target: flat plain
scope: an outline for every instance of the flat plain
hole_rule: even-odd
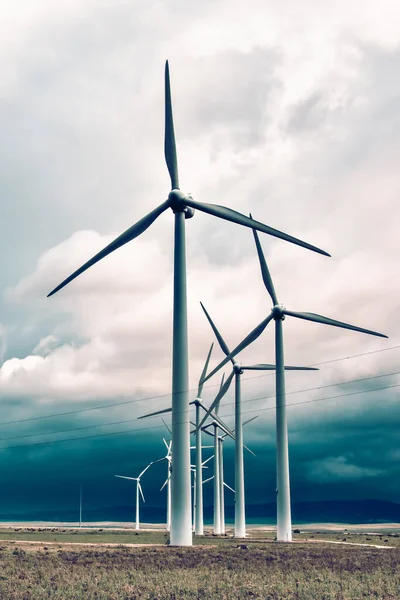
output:
[[[310,530],[295,534],[293,544],[274,543],[274,531],[252,528],[246,540],[233,539],[230,535],[218,537],[209,534],[195,539],[193,548],[175,548],[166,546],[167,534],[161,530],[136,532],[130,529],[121,530],[14,527],[0,529],[0,598],[15,600],[39,600],[46,598],[65,600],[82,598],[108,600],[200,598],[208,599],[321,600],[359,600],[363,599],[400,600],[400,537],[398,531],[326,531]]]

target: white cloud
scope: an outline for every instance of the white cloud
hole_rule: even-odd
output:
[[[391,345],[398,335],[397,312],[399,238],[396,230],[400,184],[397,165],[398,131],[386,102],[399,96],[392,70],[385,79],[386,58],[396,55],[400,33],[399,9],[390,2],[323,5],[311,0],[299,6],[296,2],[204,3],[196,7],[175,1],[172,8],[154,1],[144,7],[91,1],[53,6],[39,1],[34,11],[25,4],[20,19],[11,7],[2,26],[14,51],[8,56],[10,76],[2,86],[10,144],[4,144],[3,192],[10,198],[10,212],[4,235],[20,254],[18,272],[8,260],[3,280],[9,282],[4,307],[21,311],[14,335],[38,329],[37,339],[18,356],[7,359],[0,377],[3,394],[77,398],[166,392],[170,389],[172,308],[172,216],[168,211],[140,238],[90,270],[53,298],[44,298],[57,283],[167,196],[168,178],[163,159],[163,60],[170,57],[180,175],[197,200],[222,203],[245,212],[250,208],[258,219],[326,248],[334,257],[328,260],[264,236],[263,243],[279,298],[289,309],[314,311],[390,334],[389,342],[288,319],[284,324],[287,362],[307,364]],[[268,312],[271,305],[260,279],[251,233],[198,213],[187,224],[188,280],[191,386],[195,386],[212,336],[197,303],[202,299],[232,347]],[[358,366],[342,364],[337,371],[321,371],[318,382],[378,372],[386,363],[378,359]],[[242,357],[247,361],[274,360],[271,331]]]

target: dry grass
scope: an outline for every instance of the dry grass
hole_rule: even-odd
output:
[[[123,600],[137,599],[170,600],[180,598],[206,599],[323,600],[359,600],[363,599],[396,600],[400,599],[400,548],[382,550],[366,547],[303,543],[289,545],[268,543],[260,538],[246,541],[247,549],[238,549],[236,540],[206,538],[210,545],[183,549],[167,547],[117,548],[62,548],[54,544],[37,549],[8,542],[1,543],[0,598],[10,600],[72,599]],[[211,541],[219,543],[212,546]]]

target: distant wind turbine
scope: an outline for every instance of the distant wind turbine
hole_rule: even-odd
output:
[[[172,361],[172,428],[174,469],[172,479],[171,545],[192,546],[191,511],[190,454],[188,403],[188,356],[187,323],[186,267],[185,248],[185,219],[193,217],[195,209],[234,223],[251,228],[325,255],[330,256],[325,251],[266,225],[229,208],[218,205],[195,201],[191,196],[182,192],[179,187],[176,146],[174,130],[168,60],[165,67],[165,158],[171,181],[171,189],[168,199],[138,221],[68,277],[47,295],[53,295],[81,274],[114,251],[131,241],[146,231],[161,214],[169,208],[173,211],[175,223],[174,246],[173,354]]]
[[[79,507],[79,526],[81,529],[82,523],[82,484],[80,484]]]
[[[242,414],[241,401],[241,376],[245,370],[255,370],[260,371],[275,370],[275,365],[271,364],[258,364],[246,366],[239,363],[233,358],[231,358],[233,368],[231,373],[228,377],[225,386],[227,391],[231,383],[233,377],[235,377],[235,488],[236,492],[235,501],[235,537],[244,538],[246,534],[245,507],[245,490],[244,471],[243,448]],[[225,341],[203,304],[200,302],[202,308],[219,344],[222,351],[228,358],[230,351]],[[204,416],[198,427],[201,428],[209,415],[219,401],[218,396]],[[307,367],[298,367],[286,366],[286,370],[318,370],[318,369]],[[207,376],[203,378],[202,384],[215,372],[215,370]]]
[[[119,478],[136,481],[136,520],[135,529],[138,530],[140,529],[139,514],[139,491],[142,498],[143,502],[145,502],[145,500],[141,484],[140,483],[140,479],[153,463],[153,461],[142,470],[138,477],[130,477],[126,476],[116,475],[114,476]]]
[[[171,449],[173,441],[169,440],[168,444],[163,437],[163,441],[167,449],[167,455],[155,462],[159,462],[163,460],[167,460],[167,478],[164,483],[160,489],[160,493],[167,485],[167,517],[166,530],[170,533],[171,521],[171,485],[172,463],[172,459],[171,457],[172,453]]]
[[[305,312],[295,312],[286,309],[283,305],[279,304],[272,280],[261,246],[257,233],[253,230],[261,271],[263,282],[271,298],[273,305],[271,312],[257,327],[253,329],[239,345],[207,376],[206,380],[214,374],[235,356],[258,338],[263,332],[270,321],[275,320],[276,384],[276,449],[277,471],[277,541],[292,541],[289,466],[285,382],[284,350],[283,345],[283,322],[286,316],[351,330],[371,335],[387,338],[386,335],[313,313]]]

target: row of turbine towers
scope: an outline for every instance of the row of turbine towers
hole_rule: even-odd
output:
[[[225,505],[224,494],[225,488],[234,494],[234,489],[226,483],[224,476],[223,457],[223,443],[228,435],[223,425],[213,419],[209,424],[202,427],[200,431],[192,431],[196,436],[196,444],[189,449],[196,451],[195,464],[191,464],[191,470],[193,478],[192,492],[193,518],[193,532],[197,535],[203,535],[204,531],[203,504],[203,486],[214,479],[213,510],[213,534],[225,534]],[[136,499],[135,504],[136,512],[135,529],[140,530],[140,498],[145,502],[144,494],[140,480],[152,465],[166,461],[167,467],[167,476],[159,491],[167,487],[166,530],[170,532],[171,514],[171,496],[170,489],[172,469],[172,440],[163,439],[167,452],[162,458],[152,461],[135,477],[123,475],[115,475],[116,477],[136,482]],[[214,438],[214,445],[198,445],[201,439],[201,430]],[[210,461],[214,461],[213,475],[203,478],[203,469],[209,469]],[[214,453],[203,461],[203,449],[213,449]],[[162,421],[170,433],[172,433],[166,422]],[[144,418],[154,416],[152,413],[139,418]],[[161,413],[169,412],[172,409],[165,409]],[[251,417],[245,424],[258,417]],[[200,393],[195,401],[199,400]],[[213,432],[208,430],[213,428]],[[252,450],[247,449],[253,454]]]
[[[51,291],[48,296],[53,295],[81,274],[114,251],[144,233],[163,212],[170,208],[174,214],[174,257],[172,379],[172,459],[174,467],[171,477],[171,520],[170,543],[174,546],[192,546],[190,442],[187,311],[185,232],[185,220],[193,217],[196,210],[227,221],[252,229],[255,236],[260,260],[263,280],[273,303],[272,312],[204,379],[207,380],[231,359],[234,369],[230,376],[230,381],[241,370],[233,358],[264,331],[270,321],[275,320],[276,416],[277,503],[277,541],[291,541],[290,494],[288,447],[282,325],[286,315],[382,337],[388,336],[311,313],[288,311],[278,302],[270,274],[257,237],[257,232],[265,233],[326,256],[330,256],[326,251],[271,227],[224,206],[195,201],[190,194],[185,194],[180,190],[171,96],[168,60],[165,66],[165,125],[164,152],[171,183],[171,190],[167,199],[129,228]],[[235,428],[238,433],[241,428],[240,382],[237,378],[235,405]],[[243,467],[243,442],[239,446],[235,469],[239,472]]]
[[[235,537],[245,537],[244,500],[244,485],[243,476],[240,482],[235,476],[236,486],[235,491],[224,481],[223,451],[224,441],[228,437],[239,443],[247,451],[254,456],[254,452],[242,443],[242,437],[235,429],[231,429],[218,415],[221,400],[228,390],[231,378],[225,382],[223,375],[218,392],[210,408],[205,405],[202,396],[204,381],[206,375],[213,347],[212,343],[199,381],[196,398],[188,404],[196,407],[195,422],[190,421],[194,429],[190,432],[195,435],[195,446],[191,446],[190,450],[195,450],[195,464],[191,466],[194,480],[193,491],[193,528],[196,535],[203,535],[204,531],[203,504],[203,485],[214,478],[213,529],[215,534],[225,534],[224,486],[235,494],[235,506],[240,508],[236,511],[235,526]],[[214,454],[203,462],[202,450],[209,447],[202,444],[202,432],[212,437]],[[204,480],[203,475],[203,468],[210,459],[214,459],[214,475]],[[140,419],[153,417],[172,412],[172,407],[143,415],[138,418]],[[237,489],[243,489],[243,503],[239,502]],[[258,415],[243,422],[244,426],[256,419]],[[169,468],[173,467],[171,457],[169,463]],[[251,367],[243,367],[251,369],[259,367],[259,365]],[[202,411],[207,413],[201,418]],[[269,365],[262,365],[268,369]]]

